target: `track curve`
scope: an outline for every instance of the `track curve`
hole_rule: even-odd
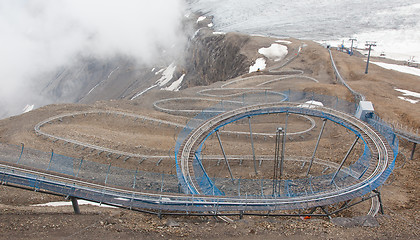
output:
[[[254,207],[260,210],[272,210],[274,206],[277,209],[304,208],[328,205],[362,196],[371,190],[371,186],[377,181],[382,178],[388,167],[392,163],[393,157],[393,153],[388,144],[375,130],[365,123],[349,115],[334,110],[319,106],[308,108],[303,108],[297,103],[275,103],[269,104],[256,105],[242,108],[221,114],[207,121],[191,132],[188,138],[184,141],[177,157],[178,171],[179,178],[184,180],[183,185],[191,194],[200,194],[202,190],[194,175],[194,168],[192,163],[195,159],[196,151],[206,138],[222,126],[238,119],[252,115],[285,112],[300,114],[306,114],[312,116],[327,118],[348,128],[363,139],[373,154],[369,166],[365,171],[360,173],[359,179],[350,185],[336,190],[330,190],[323,192],[310,195],[296,197],[282,196],[268,197],[253,199],[259,203]],[[248,208],[252,203],[247,202]]]

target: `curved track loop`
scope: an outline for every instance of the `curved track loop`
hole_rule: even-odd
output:
[[[123,112],[117,111],[94,110],[92,111],[85,111],[68,113],[55,116],[51,117],[35,125],[34,129],[37,134],[45,136],[54,139],[88,148],[110,153],[117,155],[121,155],[130,157],[147,158],[168,158],[168,156],[145,155],[126,152],[111,149],[87,143],[50,134],[45,132],[41,130],[41,127],[47,124],[51,123],[55,121],[62,121],[63,118],[69,117],[73,117],[78,115],[97,114],[103,114],[108,115],[112,114],[116,115],[132,117],[135,120],[139,119],[139,120],[155,122],[159,124],[164,124],[178,128],[186,127],[184,125],[145,116],[141,115]]]
[[[242,108],[221,114],[207,121],[191,132],[189,136],[184,142],[177,158],[178,170],[184,181],[183,184],[192,194],[200,194],[201,190],[198,183],[195,178],[192,163],[194,160],[195,152],[206,138],[218,128],[235,120],[252,115],[286,112],[300,114],[305,114],[317,117],[327,118],[340,124],[352,130],[355,134],[360,136],[369,147],[373,157],[370,160],[369,167],[354,184],[340,188],[334,191],[329,191],[298,197],[284,197],[280,196],[273,198],[255,199],[251,202],[247,201],[247,206],[255,204],[254,207],[260,210],[300,208],[305,208],[328,205],[362,196],[372,190],[371,187],[375,181],[379,181],[393,159],[393,154],[388,144],[375,130],[365,123],[349,115],[330,109],[318,106],[310,108],[301,108],[298,103],[276,103],[270,104],[256,105]]]

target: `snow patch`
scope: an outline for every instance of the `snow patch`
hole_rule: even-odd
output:
[[[322,102],[316,101],[310,100],[312,101],[308,101],[303,104],[297,106],[299,107],[308,108],[313,109],[311,108],[315,108],[315,106],[324,106]]]
[[[170,80],[172,80],[174,72],[175,72],[176,68],[176,67],[173,62],[163,71],[162,76],[162,77],[156,81],[156,84],[162,87],[163,86],[167,84]]]
[[[395,89],[395,90],[400,92],[403,93],[403,96],[411,96],[416,98],[420,98],[420,93],[414,92],[407,90],[399,89]]]
[[[257,51],[261,54],[272,60],[276,61],[280,61],[281,60],[287,55],[288,51],[286,46],[278,44],[272,44],[270,47],[266,48],[261,48]]]
[[[151,72],[154,72],[156,68],[152,68]]]
[[[70,202],[48,202],[50,203],[40,204],[36,204],[31,206],[37,206],[35,207],[41,206],[39,207],[48,206],[56,207],[63,206],[72,206],[72,203]],[[90,205],[104,207],[113,208],[117,208],[115,207],[104,204],[100,204],[95,202],[92,202],[84,200],[78,200],[78,204],[81,205]]]
[[[161,73],[166,69],[164,68],[161,69],[154,74],[157,75]]]
[[[186,74],[183,74],[179,79],[175,81],[168,87],[162,89],[160,90],[173,91],[179,91],[180,87],[181,89],[181,84]]]
[[[263,38],[270,37],[268,35],[260,34],[250,34],[250,36],[255,37],[265,37]]]
[[[420,101],[420,100],[410,99],[412,98],[402,97],[404,96],[408,96],[420,99],[420,93],[414,92],[408,90],[398,89],[393,89],[399,92],[403,93],[403,96],[398,96],[399,99],[409,102],[413,104],[415,104]]]
[[[34,104],[30,105],[29,104],[25,106],[23,110],[23,113],[26,113],[33,110],[34,109],[34,105],[32,105]]]
[[[92,88],[89,91],[85,96],[85,97],[87,96],[97,88],[97,87],[110,78],[110,77],[114,72],[115,71],[120,68],[119,67],[119,66],[117,67],[110,72],[107,78],[108,79],[104,79],[98,83]]]
[[[206,16],[201,16],[197,19],[197,23],[198,23],[206,19]]]
[[[292,42],[285,40],[277,40],[274,42],[278,43],[287,44],[287,45],[292,43]]]
[[[419,102],[419,100],[415,100],[408,98],[400,96],[398,96],[399,99],[409,102],[413,104],[417,104],[415,103]]]
[[[380,62],[371,62],[371,63],[379,66],[386,69],[393,70],[397,71],[414,75],[419,76],[420,76],[420,69],[412,67],[399,65],[393,64],[384,63]]]
[[[199,29],[195,31],[192,37],[193,40],[198,34],[202,28],[199,28]]]
[[[213,32],[214,35],[224,35],[227,33],[223,32]]]
[[[257,70],[261,70],[265,69],[266,65],[266,60],[263,58],[258,58],[257,60],[256,58],[255,64],[251,66],[250,65],[249,72],[249,73],[259,71]]]
[[[92,88],[89,90],[89,92],[85,95],[87,96],[88,95],[101,84],[104,80],[103,80],[97,84]]]
[[[215,25],[213,23],[209,23],[208,26],[210,28],[211,28]]]
[[[150,87],[140,92],[133,96],[130,100],[133,100],[145,93],[153,88],[157,87],[158,85],[156,84],[154,85],[153,85]]]

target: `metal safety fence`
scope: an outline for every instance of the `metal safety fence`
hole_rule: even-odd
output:
[[[104,164],[66,156],[52,152],[48,153],[28,148],[23,145],[20,146],[0,143],[0,161],[15,164],[22,165],[31,169],[42,170],[48,172],[54,172],[74,177],[75,178],[87,180],[95,183],[121,187],[128,189],[156,192],[160,192],[179,193],[180,191],[176,175],[143,171],[139,170],[133,170],[116,167],[111,164]]]
[[[353,103],[331,96],[317,94],[313,92],[298,92],[289,90],[284,92],[274,93],[266,91],[256,92],[251,92],[240,94],[228,100],[222,100],[217,104],[211,108],[205,109],[187,123],[186,127],[181,131],[178,137],[175,148],[175,155],[178,161],[179,152],[183,143],[192,131],[209,119],[210,119],[221,113],[241,107],[264,103],[287,102],[291,102],[302,103],[303,106],[317,102],[321,103],[323,106],[354,115],[357,106]],[[261,196],[265,192],[258,189],[267,189],[273,180],[263,180],[237,179],[233,181],[222,179],[214,179],[214,181],[208,176],[202,164],[201,155],[201,146],[197,152],[192,164],[194,171],[196,182],[200,184],[201,194],[212,195],[225,195],[225,192],[220,189],[217,185],[224,186],[228,186],[231,190],[229,194],[244,192],[248,194]],[[305,189],[300,192],[296,192],[293,186],[300,185],[297,181],[283,180],[279,182],[279,186],[283,186],[288,191],[282,191],[288,196],[296,196],[314,193],[314,189]],[[363,172],[368,166],[370,155],[369,149],[365,147],[363,156],[355,163],[346,170],[352,176],[354,171]],[[178,177],[184,193],[193,194],[197,194],[197,192],[191,192],[191,188],[187,185],[180,168],[180,164],[177,162],[177,169]],[[325,179],[332,178],[332,176],[321,176],[311,180],[321,183],[328,183]],[[343,185],[339,179],[343,179],[347,184],[348,181],[347,176],[343,176],[335,181],[337,185]],[[248,189],[254,189],[247,186],[260,186],[252,191],[241,191],[241,187]],[[331,189],[331,184],[326,184],[325,189]]]
[[[214,179],[208,176],[202,164],[199,151],[194,157],[192,165],[194,169],[196,180],[203,191],[201,196],[189,191],[189,187],[185,185],[185,180],[178,163],[176,167],[178,175],[173,175],[118,168],[108,164],[104,164],[68,157],[52,152],[48,153],[27,148],[23,146],[0,144],[0,161],[10,164],[0,164],[0,179],[2,183],[11,183],[25,186],[38,190],[44,190],[74,197],[130,208],[155,209],[159,210],[178,211],[187,214],[193,212],[248,211],[294,209],[310,208],[348,200],[368,193],[383,184],[391,173],[395,165],[395,159],[398,153],[398,139],[392,131],[391,127],[374,119],[369,119],[369,124],[385,137],[393,152],[393,160],[385,166],[386,170],[363,180],[363,174],[370,166],[371,152],[365,145],[362,156],[354,163],[340,171],[332,182],[332,174],[301,179],[280,180],[274,183],[279,190],[277,194],[273,194],[273,179]],[[330,108],[339,110],[353,115],[356,109],[355,104],[334,97],[302,92],[286,91],[276,97],[272,96],[267,96],[265,92],[243,94],[227,101],[222,101],[212,108],[204,110],[189,122],[179,135],[176,143],[175,152],[176,160],[183,143],[192,131],[207,120],[223,112],[243,106],[266,102],[289,101],[305,104],[309,101],[317,101]]]
[[[200,155],[202,145],[197,149],[193,161],[194,175],[195,179],[199,186],[201,194],[214,195],[240,196],[269,198],[273,196],[277,198],[286,198],[304,196],[310,196],[315,194],[332,192],[358,184],[368,169],[371,163],[372,154],[365,142],[362,156],[355,162],[341,171],[334,174],[328,174],[302,179],[284,180],[262,179],[239,179],[217,178],[209,178],[204,169]],[[325,106],[329,106],[354,115],[354,104],[350,103],[328,96],[323,96],[312,93],[286,92],[287,96],[286,100],[291,100],[295,102],[302,102],[304,104],[308,102],[319,101]],[[372,125],[386,138],[393,151],[394,160],[389,165],[385,175],[392,171],[396,157],[398,153],[398,140],[390,127],[384,124],[376,125]],[[203,123],[206,118],[205,116],[214,117],[204,112],[194,119],[194,128],[185,128],[177,143],[176,151],[180,150],[181,145],[184,141],[183,137],[188,135],[200,122]],[[363,187],[358,190],[368,192],[374,189],[385,181],[387,177],[380,175],[381,178],[369,181],[369,187]],[[185,193],[191,193],[192,187],[188,186],[182,174],[178,163],[177,167],[179,179]],[[226,106],[221,103],[208,112],[218,112],[226,109]],[[278,186],[279,190],[275,191],[274,186]],[[175,155],[178,156],[178,151]]]

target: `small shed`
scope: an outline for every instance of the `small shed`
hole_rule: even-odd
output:
[[[374,108],[372,102],[368,101],[360,101],[357,109],[355,115],[355,117],[364,121],[366,121],[366,119],[372,117],[372,116],[374,112]]]

